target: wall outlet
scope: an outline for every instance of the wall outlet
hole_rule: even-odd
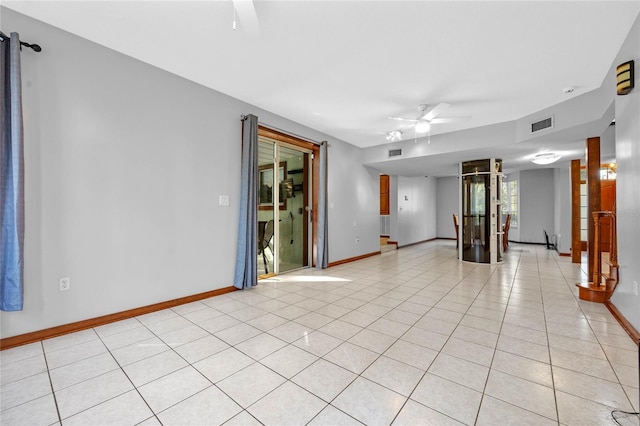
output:
[[[66,291],[70,290],[70,279],[69,277],[59,278],[59,291]]]
[[[633,283],[633,291],[635,296],[638,296],[638,282],[634,280]]]

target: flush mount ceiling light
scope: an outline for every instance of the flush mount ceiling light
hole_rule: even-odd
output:
[[[403,133],[402,132],[398,130],[394,130],[387,133],[386,139],[391,142],[395,142],[400,141]]]
[[[553,153],[540,153],[540,154],[533,155],[535,156],[530,160],[535,164],[542,165],[547,165],[555,162],[561,158],[561,156],[557,154]]]

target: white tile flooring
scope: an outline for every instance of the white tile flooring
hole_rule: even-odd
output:
[[[602,305],[577,300],[574,283],[585,278],[579,266],[540,246],[512,245],[503,265],[496,267],[458,263],[452,241],[436,240],[321,271],[311,270],[283,275],[261,283],[256,287],[1,352],[1,425],[183,425],[271,425],[419,425],[475,424],[480,425],[603,425],[614,424],[610,410],[638,411],[638,348]],[[621,424],[638,425],[637,417],[619,414]]]

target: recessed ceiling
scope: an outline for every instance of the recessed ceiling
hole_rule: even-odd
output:
[[[388,116],[416,117],[418,105],[445,102],[451,105],[441,116],[471,116],[466,122],[432,125],[432,135],[515,120],[600,87],[640,10],[640,1],[522,1],[502,2],[420,1],[254,1],[260,34],[243,30],[241,20],[233,31],[234,4],[230,1],[3,1],[7,7],[332,136],[362,148],[385,144],[387,132],[399,129],[410,139],[414,133]],[[574,89],[572,93],[562,91],[569,86]]]

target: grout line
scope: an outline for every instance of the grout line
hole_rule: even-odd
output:
[[[354,308],[350,308],[344,307],[349,311],[337,317],[330,315],[331,319],[328,323],[324,324],[317,328],[307,327],[312,330],[312,332],[318,331],[322,332],[320,329],[339,320],[345,316],[355,311],[362,312],[375,318],[376,319],[363,327],[359,325],[350,323],[349,324],[359,327],[360,329],[357,333],[345,340],[341,338],[330,335],[330,336],[339,340],[340,342],[336,348],[347,342],[361,348],[372,351],[360,345],[350,341],[353,337],[366,330],[374,331],[395,340],[380,353],[373,351],[376,355],[375,359],[364,368],[360,373],[356,374],[354,378],[348,384],[342,388],[340,392],[328,402],[316,395],[312,392],[292,381],[292,379],[316,363],[321,359],[353,373],[349,370],[330,361],[324,358],[327,354],[332,352],[335,348],[332,349],[322,356],[319,356],[312,352],[294,345],[294,343],[304,337],[301,337],[291,342],[286,341],[270,333],[270,331],[277,327],[270,328],[269,330],[263,330],[255,327],[259,332],[258,336],[265,334],[279,340],[281,340],[286,344],[281,348],[279,348],[267,355],[257,360],[251,357],[252,363],[242,369],[231,374],[227,378],[243,370],[256,363],[257,363],[282,377],[285,381],[274,389],[264,394],[257,400],[251,404],[251,406],[269,395],[274,391],[289,382],[303,389],[323,401],[327,403],[312,419],[312,420],[318,416],[341,395],[357,380],[360,378],[370,381],[378,386],[382,387],[396,393],[399,393],[375,381],[369,379],[363,376],[363,373],[388,352],[390,348],[400,341],[409,331],[415,328],[423,329],[415,324],[428,317],[429,312],[435,312],[434,309],[435,308],[449,312],[454,312],[461,315],[461,317],[458,321],[454,323],[449,320],[438,320],[453,324],[454,326],[450,333],[448,335],[434,331],[433,332],[446,336],[446,340],[436,353],[432,361],[424,370],[416,384],[410,392],[408,397],[402,396],[406,398],[404,402],[395,415],[394,420],[398,417],[415,391],[422,381],[437,358],[443,353],[442,351],[446,345],[454,335],[461,325],[475,329],[477,327],[462,324],[462,322],[466,316],[475,317],[477,316],[468,312],[474,305],[474,304],[480,300],[503,305],[501,302],[495,302],[492,298],[486,299],[478,299],[486,289],[490,289],[497,284],[494,282],[490,282],[497,272],[508,272],[508,277],[513,274],[509,288],[509,294],[503,311],[501,311],[502,315],[502,319],[500,322],[499,331],[496,333],[480,328],[476,329],[483,332],[489,332],[497,335],[496,343],[493,347],[493,353],[489,367],[483,390],[481,393],[481,397],[476,414],[475,421],[477,423],[484,398],[489,376],[491,373],[497,350],[498,343],[502,335],[502,331],[505,323],[505,319],[509,310],[510,303],[514,293],[514,286],[517,275],[520,270],[528,271],[534,269],[529,267],[534,264],[527,259],[535,256],[535,267],[536,271],[537,287],[523,287],[523,289],[530,289],[539,291],[541,302],[541,312],[545,327],[544,331],[546,336],[547,353],[549,357],[549,363],[551,371],[551,376],[552,382],[551,387],[554,393],[554,399],[556,414],[556,421],[559,421],[559,409],[557,399],[556,381],[554,375],[554,366],[551,359],[551,347],[549,337],[550,334],[556,334],[549,332],[549,323],[555,323],[558,321],[547,320],[547,313],[553,317],[554,315],[558,315],[557,309],[554,304],[545,304],[546,299],[552,300],[555,293],[551,291],[551,287],[543,286],[543,282],[540,276],[544,262],[544,257],[539,250],[533,250],[533,253],[529,255],[519,252],[517,254],[517,261],[515,269],[511,268],[512,265],[507,263],[506,257],[504,266],[510,266],[503,268],[500,266],[492,267],[488,276],[483,273],[484,269],[480,269],[480,267],[476,265],[473,266],[464,264],[459,268],[452,267],[453,263],[450,263],[452,256],[436,247],[429,247],[427,244],[427,247],[417,246],[415,250],[408,249],[391,256],[387,256],[382,259],[377,258],[365,259],[361,261],[356,265],[347,265],[343,267],[339,266],[331,269],[330,275],[338,275],[342,277],[348,277],[348,283],[353,283],[353,286],[349,289],[355,289],[347,295],[339,295],[343,298],[347,298],[357,294],[359,294],[367,300],[355,298],[354,299],[362,303]],[[260,309],[257,305],[261,303],[265,303],[274,300],[280,300],[280,298],[296,294],[303,297],[308,300],[317,300],[323,303],[322,306],[312,309],[299,307],[307,312],[303,315],[308,315],[312,313],[318,313],[317,311],[327,306],[336,304],[335,303],[338,299],[331,302],[327,302],[321,299],[316,299],[316,297],[326,293],[315,294],[309,291],[320,284],[316,282],[306,282],[302,283],[293,281],[289,282],[282,281],[277,283],[278,287],[270,286],[265,282],[265,287],[269,287],[275,290],[280,290],[281,292],[285,292],[284,288],[292,288],[292,291],[287,291],[284,295],[278,292],[279,296],[274,297],[268,296],[262,293],[258,293],[259,295],[269,299],[256,303],[248,303],[238,293],[237,297],[229,297],[228,303],[241,303],[249,307]],[[283,376],[269,367],[262,363],[263,360],[274,353],[289,346],[292,346],[310,353],[318,358],[290,378]],[[196,311],[185,312],[184,315],[172,309],[170,309],[177,317],[173,318],[180,318],[184,319],[190,323],[190,325],[194,325],[205,331],[207,334],[197,339],[186,342],[177,346],[173,346],[166,343],[159,335],[154,332],[146,325],[142,323],[136,318],[139,323],[154,336],[167,345],[169,351],[171,350],[187,363],[186,365],[176,370],[154,379],[154,381],[187,367],[190,367],[194,369],[211,384],[205,388],[175,403],[171,407],[175,406],[213,386],[219,390],[225,395],[235,402],[232,398],[202,373],[189,361],[177,352],[177,348],[197,341],[208,337],[209,336],[213,336],[221,340],[231,348],[240,351],[236,346],[251,339],[256,336],[251,337],[233,345],[229,345],[226,341],[218,337],[213,333],[203,328],[199,323],[195,322],[184,316]],[[613,367],[612,362],[608,354],[604,350],[603,345],[599,336],[593,328],[592,321],[585,313],[586,306],[576,299],[576,294],[572,291],[568,292],[573,296],[572,300],[576,303],[577,308],[581,314],[588,322],[589,328],[596,338],[596,342],[587,341],[569,336],[559,335],[567,338],[593,343],[597,343],[600,348],[604,353],[609,366],[613,371],[617,380],[617,383],[623,390],[627,399],[629,400],[629,396],[621,384],[619,375]],[[412,303],[411,301],[414,297],[419,296],[427,295],[428,289],[433,286],[433,288],[438,290],[437,294],[441,296],[433,300],[429,299],[429,305],[424,305],[421,303],[416,303],[423,306],[424,306],[426,310],[422,315],[408,310],[404,310],[399,307],[406,303]],[[456,296],[467,297],[472,300],[466,307],[465,313],[455,311],[451,311],[447,308],[443,308],[436,306],[448,297],[454,295]],[[381,319],[385,319],[401,325],[407,329],[398,336],[399,337],[368,328]],[[158,422],[160,421],[155,412],[151,408],[131,379],[127,374],[122,366],[115,357],[112,352],[103,341],[101,336],[93,329],[101,343],[105,346],[106,350],[115,361],[119,368],[131,383],[145,403]],[[571,268],[565,267],[561,267],[557,257],[552,255],[546,255],[547,261],[551,266],[555,266],[558,270],[565,283],[571,291],[572,289],[568,282],[573,278],[567,276],[570,272]],[[58,420],[61,421],[61,415],[60,415],[56,393],[53,388],[51,373],[48,363],[47,357],[47,353],[44,348],[44,343],[40,340],[40,344],[43,354],[46,368],[56,409]],[[418,317],[410,324],[406,324],[403,322],[393,319],[385,318],[385,316],[394,311],[405,312],[409,314],[414,314]],[[379,306],[380,311],[384,311],[383,313],[373,315],[366,311],[360,311],[358,310],[368,305],[375,305],[377,310]],[[249,325],[248,322],[258,318],[263,315],[274,315],[279,316],[272,311],[263,309],[264,313],[258,317],[247,320],[239,320],[241,324],[245,324]],[[206,306],[201,309],[212,309],[226,316],[233,318],[232,316],[209,305],[208,305],[202,301],[199,302]],[[299,317],[292,319],[281,317],[288,321],[283,324],[293,323],[300,324],[305,327],[307,326],[296,321]],[[535,414],[539,416],[545,417],[540,414],[516,405],[506,401],[504,401],[506,403],[518,407],[518,408]],[[418,279],[424,274],[428,274],[431,281],[427,282],[422,282]],[[331,283],[331,288],[327,292],[344,288],[335,283]],[[382,298],[388,299],[394,303],[380,304],[374,302],[379,299],[382,301]],[[245,412],[254,418],[252,414],[245,408],[242,405],[238,404],[242,409],[237,415]],[[121,394],[114,397],[110,398],[82,411],[85,411],[112,399],[124,394]],[[577,397],[595,404],[603,405],[603,404],[575,395]],[[332,407],[338,410],[348,416],[355,419],[354,417],[349,414],[332,405]],[[136,361],[136,362],[140,362],[160,354],[155,354]],[[512,376],[532,383],[541,384],[536,382],[513,375]],[[443,377],[443,380],[447,380],[460,386],[469,387]],[[419,368],[398,360],[392,358],[397,362],[410,366],[414,368]],[[514,325],[524,329],[528,329],[531,327],[515,324]],[[113,334],[115,335],[127,332],[131,330],[127,329]],[[402,298],[391,297],[391,294],[397,294],[402,296]],[[479,317],[480,318],[491,321],[498,321],[491,318]],[[315,273],[313,274],[304,274],[307,276],[323,276]],[[518,356],[527,359],[531,358],[513,353],[514,356]],[[287,307],[298,305],[295,303],[287,303]],[[68,346],[71,347],[86,343],[87,342],[81,342],[76,344]],[[215,333],[229,329],[234,326],[230,326],[216,332]],[[612,350],[623,350],[623,348],[612,347]],[[464,342],[477,343],[463,338]],[[480,278],[484,279],[483,283],[479,287]],[[462,303],[451,300],[451,303],[459,303],[463,305],[467,303]],[[452,417],[438,411],[439,413],[452,419]],[[136,342],[122,346],[124,347],[131,346]],[[499,284],[500,287],[506,289],[506,285]],[[474,362],[467,359],[459,358],[468,362]],[[415,400],[413,401],[423,406],[425,405]],[[68,347],[62,347],[57,350],[64,350]],[[458,260],[455,258],[455,265],[459,264]],[[527,260],[526,265],[523,261],[526,256]],[[473,278],[468,282],[464,282],[468,278]],[[91,358],[91,357],[75,361],[76,362]],[[454,285],[452,278],[457,280]],[[589,376],[601,379],[600,377],[588,375]],[[603,336],[608,336],[608,334],[603,332]],[[170,406],[162,410],[164,411],[170,408]],[[436,412],[437,410],[430,407],[428,407]],[[394,307],[388,305],[395,303]],[[407,343],[416,344],[406,340]],[[371,282],[368,286],[364,283]],[[466,295],[475,294],[473,297]],[[571,319],[571,314],[566,316]],[[485,308],[486,309],[492,311],[494,309]],[[101,354],[96,354],[92,356],[98,356]],[[223,351],[219,351],[215,353],[217,354]],[[169,320],[172,318],[168,318],[164,320]],[[449,355],[457,358],[455,355]],[[527,295],[524,291],[523,295]],[[565,293],[557,293],[561,295]],[[342,305],[334,305],[338,307]],[[475,389],[469,388],[477,392]],[[234,417],[226,421],[230,421]],[[209,356],[215,355],[214,353]],[[294,284],[291,286],[288,284]],[[555,278],[550,279],[555,280]],[[491,293],[486,294],[491,295]],[[215,319],[215,317],[210,319]]]
[[[40,344],[42,351],[48,376],[52,394],[58,418],[58,422],[62,425],[62,419],[61,417],[57,399],[56,393],[53,386],[50,370],[48,365],[47,354],[44,347],[43,341],[40,341]]]
[[[496,352],[498,349],[498,344],[502,335],[502,329],[504,325],[504,321],[509,307],[509,303],[513,289],[514,284],[517,273],[518,266],[516,266],[513,275],[509,289],[509,296],[507,297],[507,301],[500,325],[498,333],[498,337],[495,345],[493,354],[487,375],[482,392],[481,397],[480,403],[479,403],[474,424],[476,424],[478,420],[486,392],[486,388],[490,377]],[[519,265],[522,255],[520,253],[518,256],[518,263]],[[503,263],[505,258],[503,254]],[[508,403],[507,400],[503,402]],[[514,404],[509,403],[510,405]]]
[[[118,367],[129,381],[137,393],[148,408],[152,415],[158,422],[161,426],[162,423],[156,414],[133,381],[131,379],[127,373],[124,368],[113,354],[110,348],[105,344],[100,335],[96,331],[96,334],[107,350],[107,351],[114,361]],[[150,417],[148,417],[142,421],[147,421]],[[146,327],[144,324],[140,323],[142,327]],[[105,400],[99,404],[106,402]],[[149,357],[142,359],[147,359],[151,357]]]
[[[558,403],[556,385],[556,381],[554,373],[554,367],[553,362],[551,356],[551,345],[549,339],[549,332],[547,322],[547,318],[546,311],[544,303],[544,295],[542,295],[542,306],[545,329],[545,334],[547,338],[547,351],[549,359],[549,363],[551,375],[551,382],[553,393],[555,410],[556,416],[556,420],[559,425],[560,421],[559,405]],[[540,273],[540,266],[538,258],[538,253],[536,250],[536,262],[538,265],[538,277]],[[540,288],[542,294],[542,280],[539,281]]]

